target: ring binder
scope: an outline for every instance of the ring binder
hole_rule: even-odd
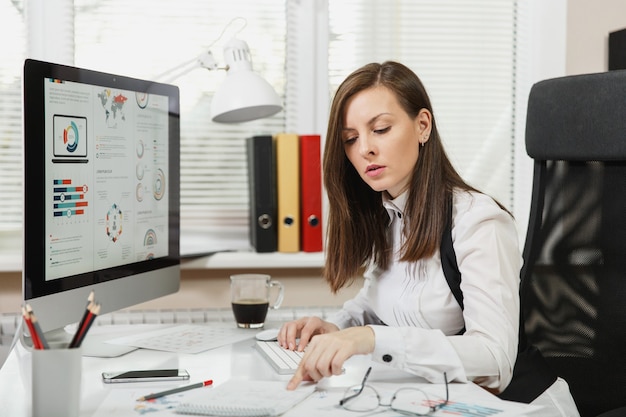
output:
[[[246,143],[247,151],[250,206],[250,242],[257,252],[273,252],[277,250],[277,227],[276,223],[277,207],[275,171],[276,173],[273,139],[271,135],[249,137]]]

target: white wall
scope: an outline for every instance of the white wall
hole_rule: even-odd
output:
[[[569,75],[608,71],[608,33],[626,28],[626,0],[568,0],[567,19],[566,71]]]
[[[515,166],[514,201],[513,212],[516,219],[521,247],[523,248],[528,221],[531,201],[533,166],[532,159],[527,155],[524,143],[526,111],[529,92],[533,84],[541,80],[567,75],[565,67],[567,38],[566,31],[568,24],[566,17],[568,4],[566,0],[527,0],[519,2],[518,11],[518,34],[517,59],[520,64],[517,68],[516,80],[515,133]]]

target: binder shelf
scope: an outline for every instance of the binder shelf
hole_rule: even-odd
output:
[[[239,268],[243,269],[250,268],[322,268],[324,261],[324,256],[323,252],[307,252],[285,253],[275,252],[265,253],[261,253],[245,251],[237,251],[235,252],[222,252],[209,256],[193,259],[183,261],[181,265],[182,269],[226,269]]]

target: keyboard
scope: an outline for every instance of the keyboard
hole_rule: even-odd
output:
[[[256,341],[256,348],[266,360],[270,363],[277,373],[282,374],[293,374],[297,368],[300,361],[304,353],[290,350],[282,348],[276,341],[265,342],[261,341]]]

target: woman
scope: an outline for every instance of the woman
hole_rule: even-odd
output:
[[[279,344],[288,349],[307,350],[287,388],[294,389],[303,380],[316,380],[341,373],[344,362],[354,354],[371,354],[374,360],[440,383],[445,371],[449,380],[472,381],[494,392],[501,392],[510,382],[518,348],[520,254],[515,224],[510,213],[490,197],[469,186],[455,170],[446,155],[438,132],[429,98],[420,80],[410,69],[399,63],[387,62],[381,64],[368,64],[354,72],[340,85],[332,104],[324,154],[324,180],[329,202],[324,277],[334,292],[351,283],[365,265],[365,285],[355,298],[345,303],[342,310],[326,321],[316,317],[304,318],[283,324],[278,337]],[[450,220],[454,250],[462,277],[463,310],[452,294],[442,271],[439,248],[446,225]]]

